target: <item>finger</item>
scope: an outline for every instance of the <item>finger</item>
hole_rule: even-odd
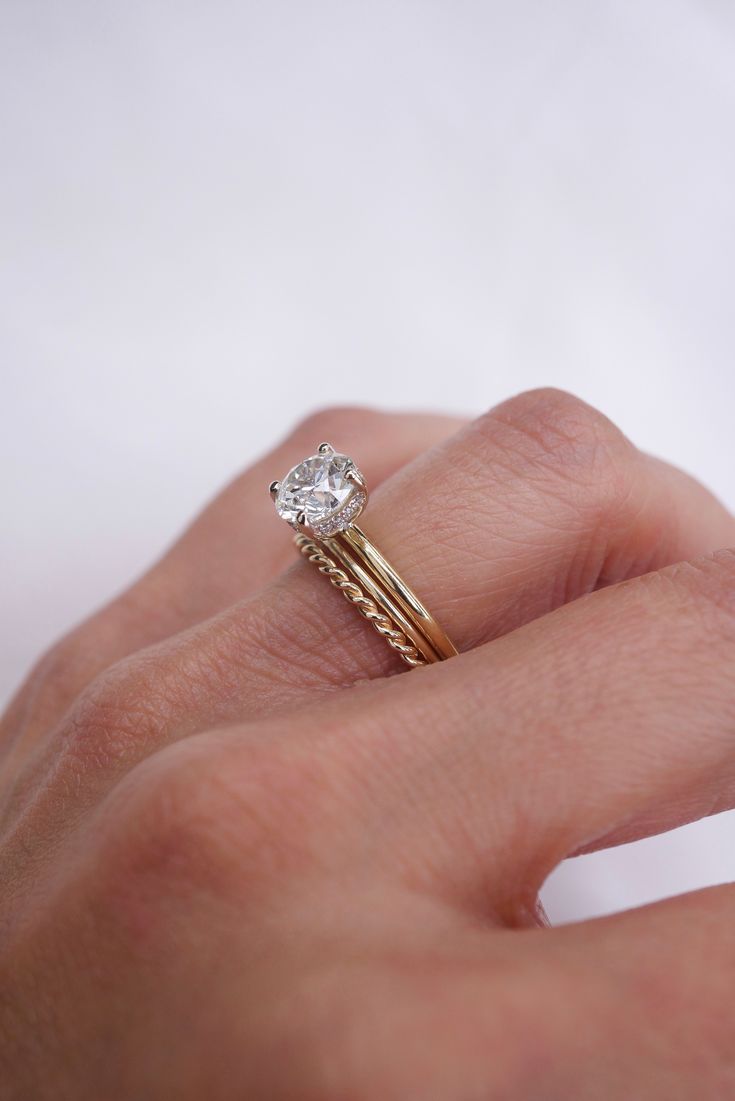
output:
[[[539,937],[528,965],[536,963],[543,980],[536,984],[537,1002],[533,1014],[542,1046],[555,1054],[546,1071],[545,1085],[549,1095],[574,1099],[635,1097],[637,1101],[656,1101],[660,1098],[726,1098],[732,1096],[735,1079],[735,1017],[732,1010],[732,975],[735,964],[735,889],[727,886],[696,892],[611,917],[560,928]]]
[[[697,484],[640,455],[606,419],[568,396],[544,392],[523,396],[484,417],[401,472],[377,491],[368,528],[462,647],[481,642],[583,592],[706,544],[718,545],[732,529],[731,517]],[[86,788],[90,799],[143,756],[170,740],[216,725],[304,706],[328,690],[389,671],[392,658],[347,605],[304,562],[251,600],[111,670],[85,694],[43,753],[19,776],[15,799],[22,802],[49,768],[70,793]],[[459,669],[435,682],[452,685],[455,672],[470,703],[478,698],[478,688]],[[472,662],[460,666],[485,683],[488,673]],[[403,720],[413,728],[409,703]],[[426,707],[425,699],[417,712],[419,726]],[[500,684],[493,670],[491,685]]]
[[[489,413],[406,466],[377,489],[362,526],[425,601],[462,650],[490,640],[590,590],[735,540],[734,520],[710,494],[690,478],[638,452],[606,418],[570,396],[546,391],[521,396]],[[395,671],[397,658],[308,562],[300,562],[278,581],[216,619],[162,645],[155,652],[119,671],[123,692],[139,693],[138,675],[151,676],[144,689],[176,702],[162,722],[163,738],[185,717],[186,730],[294,707],[320,693]],[[292,549],[284,526],[283,541]]]
[[[293,561],[293,553],[266,492],[273,470],[290,469],[314,443],[315,438],[353,441],[365,454],[365,474],[376,486],[423,451],[456,432],[464,422],[461,418],[446,415],[389,413],[357,408],[320,411],[301,422],[285,441],[238,477],[207,507],[159,564],[144,578],[146,603],[153,597],[154,608],[173,605],[177,613],[164,624],[167,635],[210,616],[225,607],[259,590]]]
[[[310,752],[330,756],[334,788],[349,790],[356,836],[360,838],[390,821],[391,837],[380,836],[384,851],[409,866],[412,880],[484,911],[491,903],[506,921],[516,925],[533,911],[541,884],[562,859],[574,852],[647,835],[735,806],[735,597],[735,551],[721,551],[712,556],[669,568],[595,593],[461,658],[333,700],[318,709],[319,734]]]
[[[427,604],[461,650],[498,637],[584,593],[735,541],[735,521],[713,496],[688,476],[639,452],[605,417],[569,395],[544,391],[522,395],[486,414],[388,479],[373,497],[361,525]],[[294,705],[320,687],[339,687],[396,670],[395,657],[306,562],[243,608],[233,610],[234,637],[243,641],[249,664],[247,714],[271,712],[274,707]],[[263,667],[258,658],[258,648],[268,651]]]
[[[356,408],[317,413],[298,425],[285,441],[236,479],[206,508],[168,553],[126,592],[69,634],[42,660],[14,702],[6,718],[5,729],[15,729],[24,714],[28,714],[30,734],[51,724],[95,675],[123,657],[177,633],[261,588],[293,561],[293,549],[265,491],[272,471],[290,468],[314,443],[314,437],[352,440],[365,457],[365,472],[377,485],[420,452],[455,432],[462,422],[459,418],[427,414],[389,414]]]

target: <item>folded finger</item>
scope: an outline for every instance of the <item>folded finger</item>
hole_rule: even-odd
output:
[[[538,960],[547,974],[547,982],[538,985],[540,996],[535,1013],[545,1049],[555,1054],[546,1069],[546,1086],[551,1094],[574,1099],[635,1097],[637,1101],[668,1099],[730,1098],[735,1088],[735,1017],[733,1013],[731,976],[735,967],[735,890],[731,885],[696,892],[617,915],[543,933],[535,947]]]
[[[363,526],[423,598],[462,649],[490,640],[580,594],[732,536],[732,518],[706,491],[682,475],[641,455],[604,417],[567,395],[527,394],[485,416],[406,467],[378,489]],[[67,767],[75,777],[80,768],[96,774],[90,792],[111,783],[139,759],[172,740],[217,725],[304,708],[328,692],[395,669],[395,657],[308,563],[301,563],[251,599],[123,663],[93,685],[30,771],[34,776],[51,767],[61,783]],[[470,764],[469,747],[503,721],[521,737],[523,712],[518,702],[528,696],[536,712],[554,723],[557,699],[544,680],[532,647],[527,661],[512,633],[491,658],[453,659],[435,676],[413,682],[424,670],[406,677],[404,721],[411,730],[443,721]],[[554,645],[543,655],[551,678],[567,647]],[[503,690],[504,654],[516,655],[515,676]],[[469,724],[466,708],[484,697],[491,718],[473,711]],[[589,658],[589,636],[582,633],[581,661]],[[611,668],[612,658],[602,649],[601,674]],[[504,775],[507,786],[515,783],[512,758]],[[457,724],[466,725],[471,737],[456,738]],[[68,777],[68,790],[77,790],[79,781]],[[526,693],[529,669],[534,691]],[[385,730],[392,730],[390,716],[384,716]],[[433,696],[420,698],[428,683]]]
[[[273,470],[291,466],[313,445],[314,437],[348,438],[364,457],[365,474],[377,485],[417,454],[455,432],[462,422],[459,418],[433,414],[392,414],[355,408],[318,413],[306,419],[279,445],[232,482],[211,503],[158,563],[119,597],[65,637],[42,660],[14,702],[4,724],[7,729],[16,728],[22,717],[29,736],[53,722],[94,676],[127,655],[174,635],[259,590],[293,561],[293,549],[264,489]]]
[[[471,653],[324,706],[319,711],[320,734],[335,762],[362,794],[352,798],[359,835],[369,833],[368,820],[391,821],[393,833],[385,853],[410,853],[414,874],[473,906],[494,907],[512,924],[533,909],[543,880],[564,857],[579,851],[659,832],[735,805],[735,596],[735,551],[720,551],[592,594]],[[347,724],[349,739],[339,736]]]
[[[685,475],[640,453],[606,418],[573,397],[546,391],[521,396],[485,415],[409,463],[378,487],[361,523],[369,535],[428,606],[461,650],[467,649],[504,634],[591,590],[735,541],[734,519],[706,490]],[[307,562],[299,562],[277,581],[215,619],[167,643],[143,661],[146,669],[155,668],[159,686],[169,686],[186,709],[187,722],[208,724],[273,713],[361,679],[381,677],[400,668],[395,655]],[[283,545],[293,554],[289,530],[282,524]],[[134,667],[121,674],[134,681]]]

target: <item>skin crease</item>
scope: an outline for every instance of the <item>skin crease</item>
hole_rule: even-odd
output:
[[[11,704],[0,729],[0,1091],[3,1101],[170,1099],[341,1101],[573,1101],[731,1099],[735,1094],[735,1014],[732,1007],[735,894],[726,886],[559,930],[544,927],[536,899],[544,879],[565,855],[668,828],[735,804],[735,689],[735,522],[709,494],[685,475],[640,453],[603,416],[567,394],[539,390],[513,399],[467,425],[448,418],[337,410],[317,414],[227,489],[147,576],[46,654]],[[274,518],[266,486],[325,439],[355,455],[375,489],[363,526],[421,595],[464,652],[449,662],[405,674],[380,639],[307,563],[292,561],[288,530]]]

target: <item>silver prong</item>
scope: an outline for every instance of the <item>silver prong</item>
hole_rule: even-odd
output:
[[[352,468],[347,471],[345,476],[347,480],[363,488],[366,486],[360,473],[356,469]]]
[[[334,453],[335,449],[329,442],[323,442],[319,444],[318,449],[318,454],[329,454]]]
[[[271,496],[274,500],[278,492],[281,484],[279,480],[275,480],[270,483],[269,490]]]
[[[299,526],[302,527],[306,526],[306,520],[307,522],[306,514],[303,510],[297,514],[296,521]]]

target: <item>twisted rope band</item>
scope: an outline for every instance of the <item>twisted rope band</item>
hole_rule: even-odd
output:
[[[325,553],[322,546],[300,533],[295,536],[294,542],[301,554],[316,566],[343,595],[373,626],[405,663],[412,667],[424,666],[426,662],[415,646],[410,642],[404,632],[398,629],[392,619],[382,611],[372,599],[364,593],[361,587]]]

